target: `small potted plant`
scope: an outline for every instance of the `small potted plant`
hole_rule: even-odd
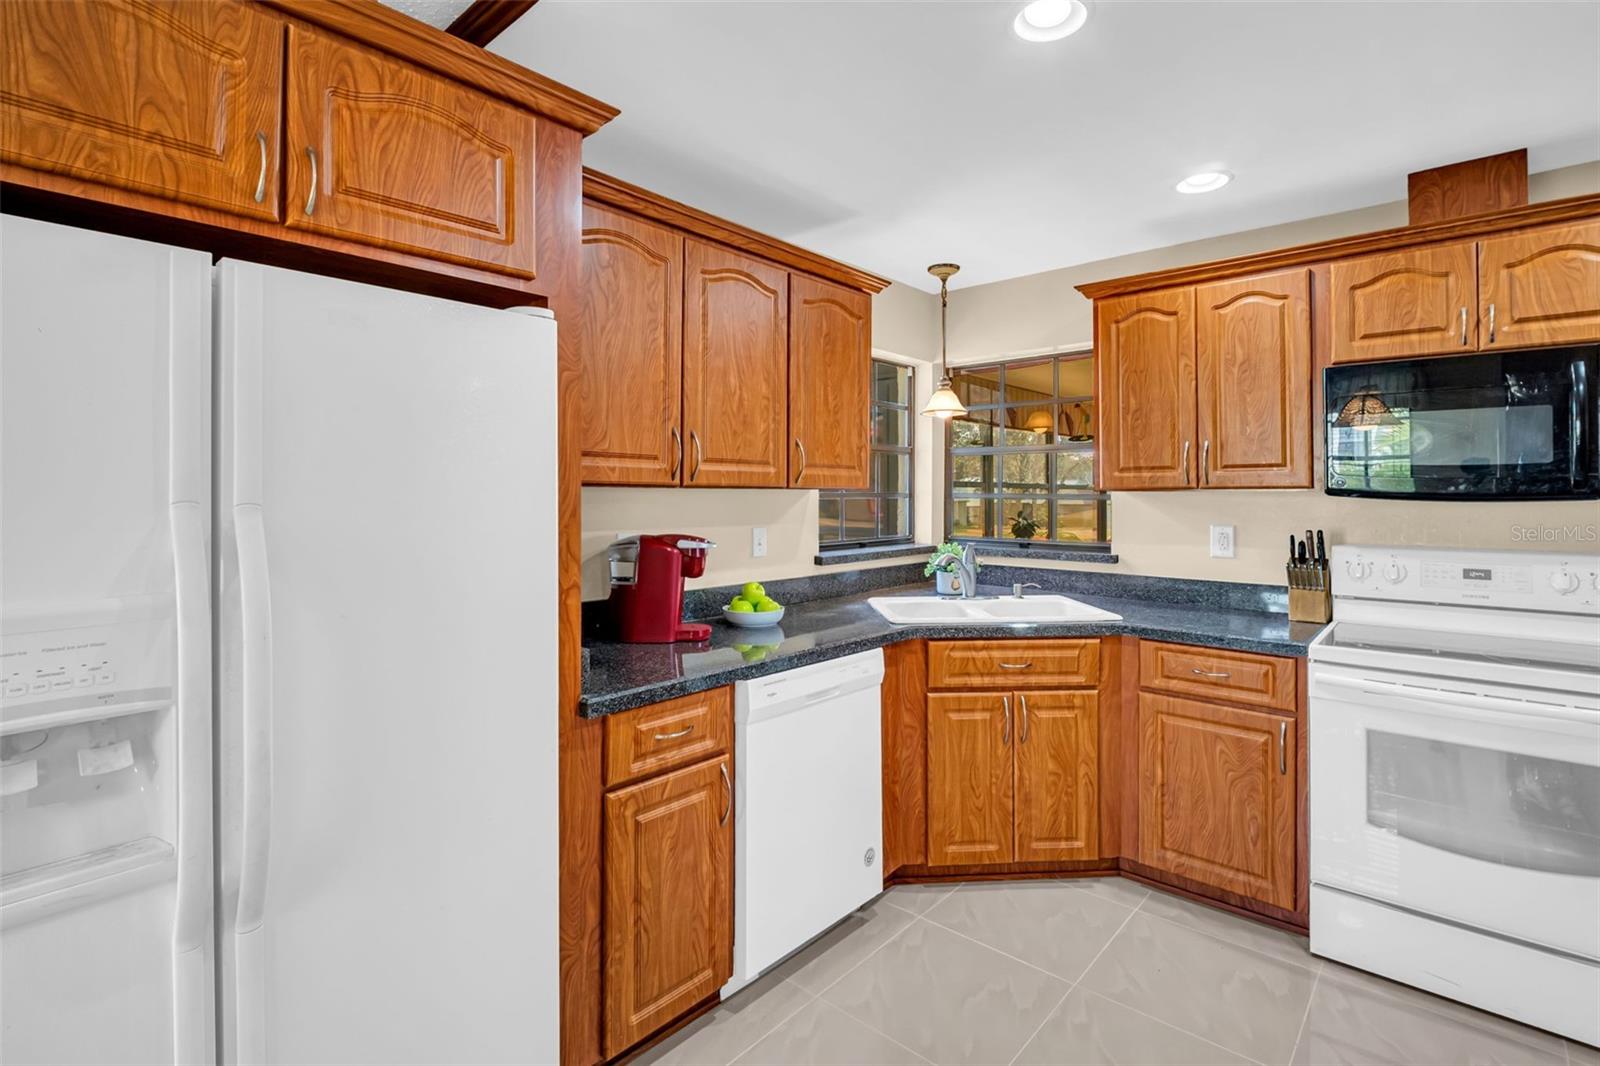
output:
[[[1014,538],[1022,540],[1032,540],[1037,534],[1039,527],[1038,522],[1033,518],[1032,506],[1025,509],[1020,509],[1014,518],[1010,526],[1010,532]]]
[[[935,560],[946,554],[954,556],[961,554],[963,546],[952,540],[938,545],[928,559],[924,571],[925,576],[934,576],[936,583],[936,592],[940,595],[952,595],[960,591],[958,579],[957,565],[954,560],[947,558],[943,563],[936,565]],[[981,564],[975,564],[975,569],[981,569]]]

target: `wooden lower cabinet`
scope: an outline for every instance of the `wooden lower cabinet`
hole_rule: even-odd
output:
[[[1295,908],[1297,766],[1295,717],[1143,692],[1138,696],[1138,861],[1146,866],[1288,910]]]
[[[928,861],[932,865],[955,865],[1012,862],[1014,845],[1013,810],[1015,774],[1012,753],[1012,697],[1008,694],[980,693],[939,693],[928,697]]]
[[[1014,858],[1017,862],[1090,859],[1099,857],[1098,772],[1098,693],[1091,691],[1017,691],[1017,714],[1015,830]]]
[[[732,781],[729,757],[722,756],[606,794],[604,802],[604,903],[603,910],[604,972],[603,1053],[612,1058],[680,1016],[718,990],[732,975]]]
[[[1003,693],[935,693],[928,696],[927,863],[936,866],[1090,859],[1099,857],[1098,798],[1098,696],[1095,691],[1032,690]]]

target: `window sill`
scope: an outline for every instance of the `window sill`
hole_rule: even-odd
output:
[[[1064,545],[1045,544],[1015,545],[1000,545],[976,541],[975,545],[979,557],[1024,559],[1029,558],[1077,562],[1113,564],[1119,562],[1119,556],[1112,551],[1104,550],[1076,548]]]
[[[933,544],[894,544],[828,549],[822,549],[814,556],[814,564],[820,566],[848,565],[884,559],[929,555],[936,549]]]

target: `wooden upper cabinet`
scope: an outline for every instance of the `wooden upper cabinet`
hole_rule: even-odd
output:
[[[1310,487],[1313,483],[1312,458],[1310,275],[1304,268],[1261,276],[1200,286],[1195,290],[1199,480],[1203,488]]]
[[[1515,348],[1600,340],[1600,220],[1573,225],[1546,228],[1486,238],[1479,243],[1479,326],[1482,348]]]
[[[604,800],[604,910],[602,923],[605,955],[604,1054],[610,1059],[681,1015],[721,987],[732,974],[732,796],[729,759],[722,757],[609,793]]]
[[[1098,410],[1101,414],[1100,453],[1100,486],[1107,490],[1184,488],[1196,484],[1194,298],[1192,288],[1139,294],[1102,300],[1096,303],[1097,337]]]
[[[789,362],[788,401],[791,447],[789,483],[794,487],[838,489],[869,488],[871,380],[870,329],[871,299],[866,293],[791,272],[789,280]]]
[[[1008,694],[933,694],[928,697],[928,774],[927,778],[928,826],[927,862],[931,865],[959,865],[1010,862],[1014,853],[1013,795],[1014,786],[1012,697]]]
[[[1139,731],[1139,861],[1148,866],[1289,910],[1295,907],[1296,722],[1292,717],[1141,692],[1138,709]]]
[[[0,154],[4,162],[173,201],[266,220],[278,219],[283,23],[260,8],[231,0],[196,2],[8,2],[0,3]]]
[[[1463,241],[1332,263],[1330,270],[1332,333],[1331,361],[1336,363],[1401,358],[1472,351],[1477,347],[1476,250],[1474,242]]]
[[[534,156],[537,120],[531,113],[390,56],[296,24],[290,28],[288,114],[286,140],[286,223],[292,227],[526,279],[535,278]]]
[[[1015,693],[1017,723],[1016,764],[1015,861],[1081,860],[1099,858],[1097,692],[1091,691],[1032,691]]]
[[[684,456],[681,420],[682,348],[683,237],[675,230],[592,203],[584,204],[582,353],[580,384],[582,478],[585,483],[653,485],[678,485]]]
[[[683,360],[683,409],[686,454],[684,484],[699,487],[733,486],[780,487],[787,486],[788,274],[782,268],[691,237],[686,241]]]

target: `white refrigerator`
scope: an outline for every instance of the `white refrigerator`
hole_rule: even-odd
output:
[[[493,310],[267,267],[9,216],[0,222],[0,1061],[8,1063],[336,1063],[553,1062],[558,1056],[555,323],[542,310]]]

